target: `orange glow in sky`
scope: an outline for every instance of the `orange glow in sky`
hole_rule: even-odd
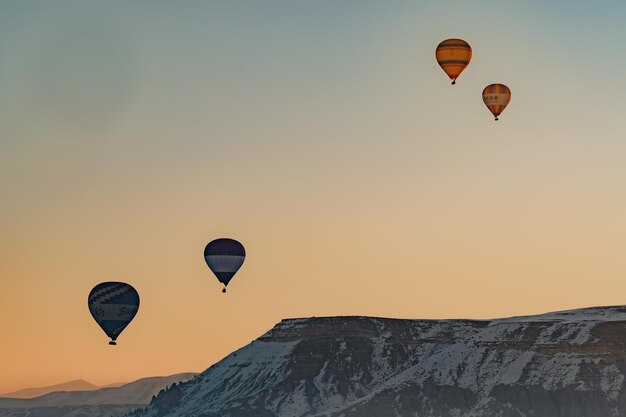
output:
[[[610,64],[594,58],[621,46],[625,8],[620,4],[597,9],[575,1],[565,11],[542,3],[462,2],[267,2],[242,5],[231,1],[191,4],[65,3],[30,5],[17,1],[0,4],[0,384],[1,392],[83,378],[97,385],[188,371],[200,371],[264,333],[284,317],[362,315],[406,318],[482,318],[528,314],[585,306],[624,304],[626,289],[626,145],[623,128],[626,79],[603,77],[624,72],[626,59],[612,56]],[[129,282],[141,295],[140,311],[113,348],[90,316],[86,296],[97,283],[110,280]],[[203,260],[203,246],[216,237],[231,237],[245,244],[248,257],[225,295]],[[454,87],[433,58],[436,44],[449,37],[465,38],[475,51],[471,62]],[[497,123],[482,103],[481,91],[489,83],[504,83],[512,89],[512,101]],[[576,31],[583,20],[597,32],[584,34]]]

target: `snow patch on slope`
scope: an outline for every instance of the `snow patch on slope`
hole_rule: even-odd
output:
[[[620,373],[619,369],[614,365],[609,365],[611,366],[604,367],[601,372],[601,380],[600,385],[602,390],[613,400],[617,399],[622,388],[625,379],[624,375]]]

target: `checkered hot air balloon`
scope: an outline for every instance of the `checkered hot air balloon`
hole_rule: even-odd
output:
[[[101,328],[111,340],[109,345],[116,345],[116,339],[134,318],[137,313],[139,306],[139,296],[137,292],[131,285],[120,282],[105,282],[98,285],[91,290],[88,299],[88,305],[90,313]]]
[[[467,67],[470,62],[472,55],[472,50],[469,44],[463,40],[459,39],[448,39],[441,42],[436,49],[436,57],[437,61],[443,70],[449,77],[454,85],[461,72]]]
[[[241,243],[235,240],[227,238],[219,238],[208,243],[205,248],[204,253],[205,260],[208,266],[218,279],[224,286],[222,292],[225,293],[227,285],[243,264],[246,254],[245,249]]]
[[[498,117],[507,106],[511,99],[511,91],[506,85],[500,84],[490,84],[483,91],[482,96],[484,103],[494,116],[496,121],[499,121]]]

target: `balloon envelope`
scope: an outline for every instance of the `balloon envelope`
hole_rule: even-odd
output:
[[[116,339],[134,318],[138,310],[140,301],[138,293],[131,285],[120,282],[104,282],[93,288],[90,293],[88,299],[88,306],[91,314],[95,320],[102,329],[112,340],[109,344],[115,344]]]
[[[452,83],[453,85],[461,73],[468,65],[472,56],[472,50],[469,44],[463,40],[459,39],[448,39],[441,42],[436,49],[436,59],[440,66],[453,82]]]
[[[205,248],[204,253],[205,260],[208,266],[222,284],[227,285],[242,265],[245,259],[245,249],[241,243],[235,240],[227,238],[219,238],[208,243]]]
[[[500,84],[491,84],[484,88],[482,95],[483,100],[488,109],[492,112],[492,113],[497,121],[499,116],[509,103],[511,99],[511,91],[506,85]]]

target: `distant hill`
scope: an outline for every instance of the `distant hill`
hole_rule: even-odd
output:
[[[109,388],[120,387],[124,385],[128,384],[128,382],[122,382],[120,383],[114,383],[103,385],[98,387],[98,389],[105,388]]]
[[[145,378],[117,387],[98,388],[90,390],[56,391],[34,398],[0,398],[0,417],[70,417],[74,416],[107,417],[118,416],[136,408],[141,407],[149,403],[153,395],[157,394],[163,389],[177,382],[186,381],[194,377],[196,373],[182,373],[170,376]],[[54,387],[66,386],[65,383]],[[80,387],[86,385],[76,385]]]
[[[9,393],[1,394],[0,397],[13,398],[33,398],[57,391],[88,391],[95,390],[102,387],[100,387],[81,379],[79,379],[68,382],[49,386],[24,389]]]

